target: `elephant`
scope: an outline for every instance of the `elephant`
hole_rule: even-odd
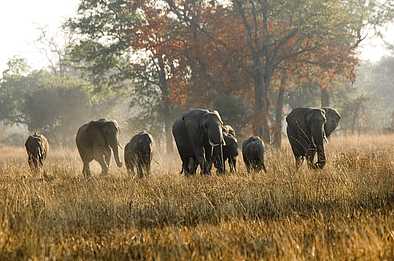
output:
[[[235,136],[235,133],[233,129],[230,125],[225,125],[223,128],[223,135],[225,143],[223,147],[223,160],[224,164],[225,164],[227,160],[230,168],[230,172],[235,172],[236,170],[236,161],[238,154],[238,142]],[[214,162],[215,167],[218,168],[218,164],[220,161],[220,157],[217,157],[215,161]],[[215,154],[218,155],[220,154]]]
[[[220,158],[218,165],[217,165],[220,172],[224,172],[223,155],[223,145],[225,145],[222,128],[223,128],[223,123],[218,112],[205,109],[191,109],[175,121],[173,125],[172,131],[180,157],[182,161],[182,169],[181,173],[185,172],[185,175],[195,174],[198,166],[200,166],[201,172],[206,175],[210,175],[213,158],[215,158],[218,153]],[[219,149],[214,150],[217,146]]]
[[[43,167],[44,162],[47,156],[49,150],[49,146],[48,141],[44,135],[36,133],[33,133],[35,134],[29,136],[26,141],[25,143],[25,147],[27,152],[28,158],[28,163],[30,168],[32,172],[39,172]]]
[[[335,109],[327,107],[319,108],[301,107],[303,108],[296,108],[286,117],[287,125],[287,134],[296,162],[296,169],[299,169],[303,162],[305,157],[306,157],[308,163],[308,167],[314,169],[323,169],[326,163],[326,158],[324,146],[324,143],[331,134],[337,127],[341,118],[340,114]],[[314,164],[314,159],[317,152],[317,162]]]
[[[223,131],[227,133],[233,135],[231,136],[236,137],[235,131],[231,125],[224,125],[223,127]]]
[[[126,168],[129,174],[134,174],[134,167],[138,168],[137,169],[137,173],[139,177],[143,177],[145,171],[148,176],[151,171],[152,150],[153,142],[153,137],[147,131],[143,131],[133,136],[129,143],[125,146],[124,155],[124,160]]]
[[[111,149],[113,153],[116,163],[119,168],[122,167],[122,163],[119,157],[118,146],[120,147],[118,140],[120,130],[117,122],[101,119],[96,121],[92,121],[81,126],[78,130],[76,137],[76,144],[81,158],[83,162],[83,175],[87,176],[91,176],[89,164],[92,160],[96,160],[100,165],[102,169],[101,175],[109,174],[108,173],[111,157]]]
[[[267,173],[267,170],[264,161],[265,146],[264,143],[260,137],[256,136],[252,136],[243,142],[242,147],[242,152],[243,160],[246,166],[248,174],[252,171],[259,172],[262,170]]]

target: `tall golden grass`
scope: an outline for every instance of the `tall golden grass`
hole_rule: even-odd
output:
[[[88,260],[99,259],[122,260],[138,259],[151,260],[220,260],[269,259],[301,260],[308,259],[336,260],[351,259],[394,259],[394,136],[359,136],[355,137],[336,137],[327,145],[328,163],[323,171],[309,171],[305,165],[300,171],[295,172],[293,159],[287,143],[281,151],[267,151],[268,174],[247,175],[239,158],[240,171],[236,174],[220,176],[203,177],[199,175],[188,178],[179,175],[180,164],[175,155],[169,157],[155,154],[159,164],[153,164],[154,170],[150,177],[140,179],[129,177],[124,169],[118,169],[112,164],[109,175],[102,177],[96,167],[94,177],[84,179],[81,175],[81,163],[76,152],[67,150],[52,150],[46,163],[47,175],[43,177],[33,175],[29,172],[24,149],[0,148],[0,260],[19,259],[41,260],[45,259]]]

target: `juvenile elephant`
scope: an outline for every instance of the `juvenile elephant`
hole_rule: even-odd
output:
[[[134,167],[136,167],[138,176],[141,177],[144,175],[144,170],[147,175],[150,175],[151,167],[152,154],[153,138],[148,132],[144,131],[135,135],[126,146],[124,152],[124,157],[125,165],[129,174],[134,174]]]
[[[223,128],[223,132],[227,133],[233,136],[234,137],[236,137],[235,131],[231,125],[224,125]]]
[[[172,131],[182,163],[182,171],[186,175],[195,174],[198,164],[203,174],[210,175],[210,171],[212,163],[212,159],[215,158],[214,152],[219,154],[220,160],[218,164],[220,171],[224,172],[223,155],[222,145],[225,145],[222,129],[223,127],[223,123],[218,112],[204,109],[191,109],[175,121]],[[219,149],[214,150],[217,146]]]
[[[326,158],[324,146],[324,140],[326,140],[337,127],[341,118],[340,114],[335,109],[326,107],[327,108],[296,108],[286,117],[287,125],[287,134],[296,162],[296,168],[298,169],[302,164],[306,156],[309,168],[323,169],[326,162]],[[314,164],[314,159],[317,152],[317,162]]]
[[[225,143],[223,147],[223,161],[225,165],[227,160],[230,168],[230,172],[235,172],[236,170],[236,161],[238,154],[238,142],[235,136],[235,133],[233,129],[230,125],[225,125],[223,129],[223,135]],[[220,158],[218,156],[217,158],[214,162],[215,167],[218,168],[218,163],[220,162]],[[220,169],[217,170],[220,171]]]
[[[92,160],[96,160],[100,165],[102,169],[101,174],[107,174],[109,168],[111,157],[111,150],[113,152],[117,166],[122,168],[122,163],[119,157],[118,148],[119,144],[118,140],[119,132],[119,127],[116,121],[108,121],[104,119],[101,119],[97,121],[92,121],[81,126],[78,131],[76,137],[76,144],[81,158],[83,162],[83,174],[86,176],[90,176],[90,169],[89,165]]]
[[[27,152],[28,158],[28,163],[30,168],[32,172],[36,172],[40,171],[43,167],[43,164],[47,156],[48,151],[49,149],[49,145],[47,140],[44,135],[36,133],[33,133],[35,134],[29,136],[25,143],[25,147]]]
[[[265,149],[264,143],[260,137],[256,136],[252,136],[243,142],[242,147],[242,151],[243,159],[247,169],[248,174],[252,171],[261,172],[259,171],[264,170],[264,172],[267,172],[264,161],[264,157]]]

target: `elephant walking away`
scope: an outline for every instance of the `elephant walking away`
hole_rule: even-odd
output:
[[[326,107],[327,108],[296,108],[286,117],[287,125],[287,135],[295,158],[297,170],[301,166],[305,157],[309,167],[315,169],[323,169],[326,163],[326,157],[325,153],[324,142],[337,127],[341,118],[340,114],[335,109]],[[317,162],[314,164],[314,159],[317,152]]]
[[[89,166],[91,161],[95,160],[101,165],[103,175],[108,173],[111,157],[111,151],[113,152],[117,166],[122,168],[122,163],[119,157],[118,146],[120,146],[118,141],[119,133],[119,127],[116,121],[110,121],[103,119],[96,121],[92,121],[81,126],[78,131],[76,137],[76,144],[81,158],[83,162],[83,170],[82,172],[86,177],[91,175]]]
[[[262,170],[267,173],[267,170],[264,161],[265,146],[264,143],[260,137],[256,136],[252,136],[243,142],[242,147],[242,151],[243,159],[247,169],[248,174],[252,171],[259,172]]]
[[[217,167],[219,168],[222,173],[224,169],[222,148],[225,143],[222,130],[223,126],[223,123],[218,112],[205,109],[191,109],[175,121],[172,131],[180,157],[182,161],[182,171],[186,175],[195,174],[197,167],[200,166],[201,172],[209,176],[214,157],[221,157]]]
[[[41,134],[35,133],[34,134],[29,136],[25,143],[25,147],[27,152],[28,158],[28,163],[30,168],[32,172],[39,172],[43,167],[44,162],[47,156],[47,154],[49,150],[49,145],[47,140],[45,136]]]
[[[129,174],[134,174],[134,169],[136,166],[138,176],[143,178],[144,172],[148,175],[150,174],[151,170],[152,152],[153,140],[152,135],[145,131],[144,131],[135,135],[126,146],[124,152],[124,159],[125,165]]]

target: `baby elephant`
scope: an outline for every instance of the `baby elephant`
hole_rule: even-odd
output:
[[[266,168],[264,162],[264,152],[265,150],[264,143],[259,136],[252,136],[243,142],[242,149],[243,159],[247,169],[247,170],[249,174],[252,170],[258,172],[262,171],[263,169],[265,173],[266,172]]]
[[[152,155],[153,138],[148,132],[144,131],[135,135],[126,146],[124,152],[124,158],[126,167],[129,174],[134,174],[134,167],[136,167],[138,176],[141,177],[144,175],[144,171],[148,175],[150,174]]]
[[[28,163],[32,172],[39,172],[41,168],[42,169],[45,158],[46,159],[49,147],[48,141],[47,140],[43,135],[36,133],[32,134],[34,135],[29,136],[26,142],[25,143],[26,150],[28,155]]]
[[[233,134],[235,132],[228,132],[225,128],[223,131],[223,136],[225,143],[223,147],[223,159],[224,165],[223,163],[224,166],[227,160],[230,168],[230,172],[235,172],[236,170],[236,159],[238,155],[238,144],[237,140]],[[218,166],[218,160],[221,160],[217,158],[214,162],[215,167],[219,170]]]

